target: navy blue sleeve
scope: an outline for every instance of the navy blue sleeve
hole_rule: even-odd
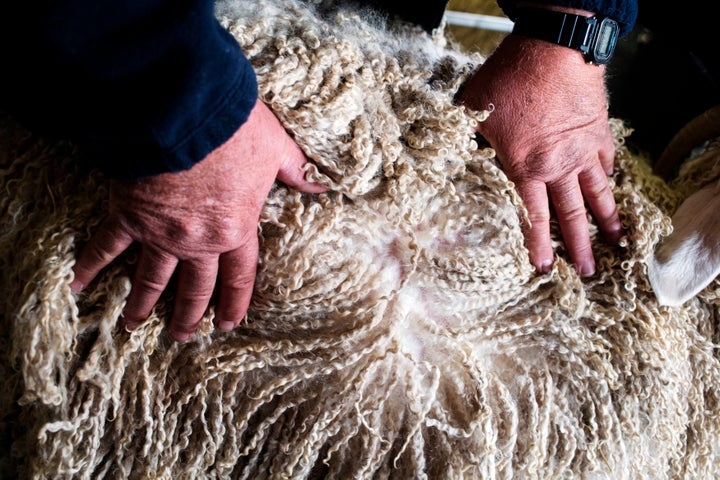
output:
[[[631,31],[635,24],[638,13],[638,0],[532,0],[532,3],[543,4],[572,8],[590,11],[602,16],[608,17],[618,22],[620,29],[620,36],[624,37]],[[518,0],[497,0],[498,4],[509,18],[514,20],[517,8]]]
[[[75,140],[94,166],[114,177],[130,179],[188,169],[229,138],[247,118],[257,99],[257,84],[254,71],[235,40],[215,19],[213,0],[55,0],[30,2],[5,2],[0,8],[0,56],[4,72],[0,81],[0,107],[43,134]]]
[[[424,0],[420,2],[417,0],[366,0],[366,3],[374,7],[391,15],[397,16],[402,19],[420,26],[425,30],[429,32],[438,27],[443,19],[444,13],[448,0]]]

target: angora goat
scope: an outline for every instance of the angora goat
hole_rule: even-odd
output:
[[[308,175],[330,187],[331,193],[308,196],[278,184],[269,195],[259,226],[261,248],[254,296],[247,322],[230,334],[213,331],[211,307],[197,337],[183,345],[170,341],[162,329],[172,299],[164,298],[142,327],[130,334],[117,327],[135,258],[128,253],[76,298],[69,288],[75,251],[104,217],[108,182],[98,174],[79,174],[72,145],[44,142],[4,121],[0,154],[0,283],[2,290],[2,380],[0,435],[11,448],[2,450],[0,469],[13,478],[173,479],[388,478],[394,479],[531,478],[712,478],[720,469],[720,368],[717,345],[718,284],[713,284],[681,307],[660,307],[649,283],[646,269],[655,247],[670,231],[670,216],[682,198],[623,146],[622,122],[612,121],[617,143],[617,166],[611,181],[627,234],[620,247],[603,244],[593,225],[593,245],[598,259],[596,276],[582,280],[569,264],[555,224],[557,260],[550,274],[538,275],[530,265],[519,225],[524,206],[489,150],[476,149],[473,126],[484,118],[452,103],[462,79],[483,59],[466,55],[409,25],[388,25],[341,7],[288,0],[247,1],[227,0],[218,4],[218,16],[241,44],[258,72],[261,95],[317,166]]]

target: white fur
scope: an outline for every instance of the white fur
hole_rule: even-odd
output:
[[[703,188],[686,199],[672,218],[674,228],[673,232],[658,248],[649,266],[649,279],[661,305],[679,306],[699,293],[713,281],[720,272],[720,197],[717,183]]]

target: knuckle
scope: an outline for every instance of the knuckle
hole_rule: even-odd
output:
[[[189,291],[185,290],[179,298],[180,301],[188,305],[195,305],[208,304],[212,296],[213,290],[213,286],[208,287],[204,286],[202,287],[196,287]]]
[[[255,276],[251,273],[245,273],[228,277],[223,279],[222,284],[223,289],[235,292],[238,291],[243,291],[254,288]]]
[[[586,211],[584,205],[579,205],[563,206],[561,205],[558,209],[559,216],[569,222],[573,222],[586,217]]]
[[[598,199],[603,198],[612,198],[612,195],[609,183],[606,177],[600,177],[596,181],[590,182],[582,189],[586,197],[593,197]]]
[[[183,288],[177,292],[177,301],[186,306],[186,308],[203,308],[208,305],[212,297],[214,290],[214,283]]]
[[[166,234],[168,249],[178,252],[180,257],[187,258],[197,257],[199,252],[216,255],[227,252],[243,246],[250,246],[251,235],[256,234],[256,225],[249,227],[244,225],[232,226],[223,221],[218,224],[205,224],[195,223],[174,229]]]
[[[165,289],[166,285],[164,282],[151,278],[146,275],[140,275],[140,277],[136,279],[132,287],[139,295],[146,296],[160,293]]]
[[[549,223],[550,219],[550,215],[548,211],[534,211],[532,212],[528,212],[528,218],[533,225],[537,225]]]
[[[107,242],[96,238],[95,240],[88,243],[86,247],[87,251],[86,254],[89,259],[94,262],[104,264],[110,263],[114,258],[111,247]]]

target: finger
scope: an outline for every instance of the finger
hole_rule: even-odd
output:
[[[305,176],[306,171],[305,168],[308,162],[307,158],[298,145],[287,135],[287,145],[284,150],[285,156],[278,172],[277,179],[287,185],[307,193],[321,193],[327,191],[326,187],[317,183],[306,181]]]
[[[70,288],[76,292],[81,290],[92,281],[101,270],[108,265],[132,244],[132,238],[116,220],[107,219],[91,237],[89,241],[82,249],[73,268],[74,278]]]
[[[258,247],[256,237],[252,243],[236,250],[220,255],[220,272],[219,276],[220,286],[220,291],[215,320],[217,328],[224,331],[230,331],[238,325],[246,314],[252,295],[256,272]]]
[[[272,145],[280,153],[281,162],[276,178],[289,186],[308,193],[320,193],[326,191],[327,187],[305,180],[305,166],[307,162],[307,158],[295,141],[289,135],[273,112],[259,99],[251,113],[251,117],[254,122],[264,122],[265,128],[263,133],[266,141],[281,142],[281,145]]]
[[[181,262],[178,274],[178,284],[173,313],[168,328],[169,335],[177,341],[184,341],[190,338],[195,332],[209,304],[217,277],[218,269],[217,257],[194,259]]]
[[[620,220],[615,200],[607,178],[600,165],[595,164],[587,170],[581,173],[579,177],[580,187],[587,202],[607,243],[616,245],[623,233],[623,229]]]
[[[553,252],[551,243],[549,222],[550,216],[546,187],[544,183],[534,181],[517,185],[518,192],[525,204],[531,225],[523,224],[523,231],[531,262],[539,272],[546,273],[550,271],[553,263]]]
[[[549,190],[558,219],[562,235],[571,258],[581,276],[592,276],[596,270],[589,235],[586,210],[580,187],[576,178],[571,178],[559,183],[550,185]]]
[[[176,257],[165,252],[144,245],[141,251],[130,293],[123,312],[123,322],[125,327],[131,330],[137,327],[138,323],[149,316],[153,308],[170,281],[178,262]]]

